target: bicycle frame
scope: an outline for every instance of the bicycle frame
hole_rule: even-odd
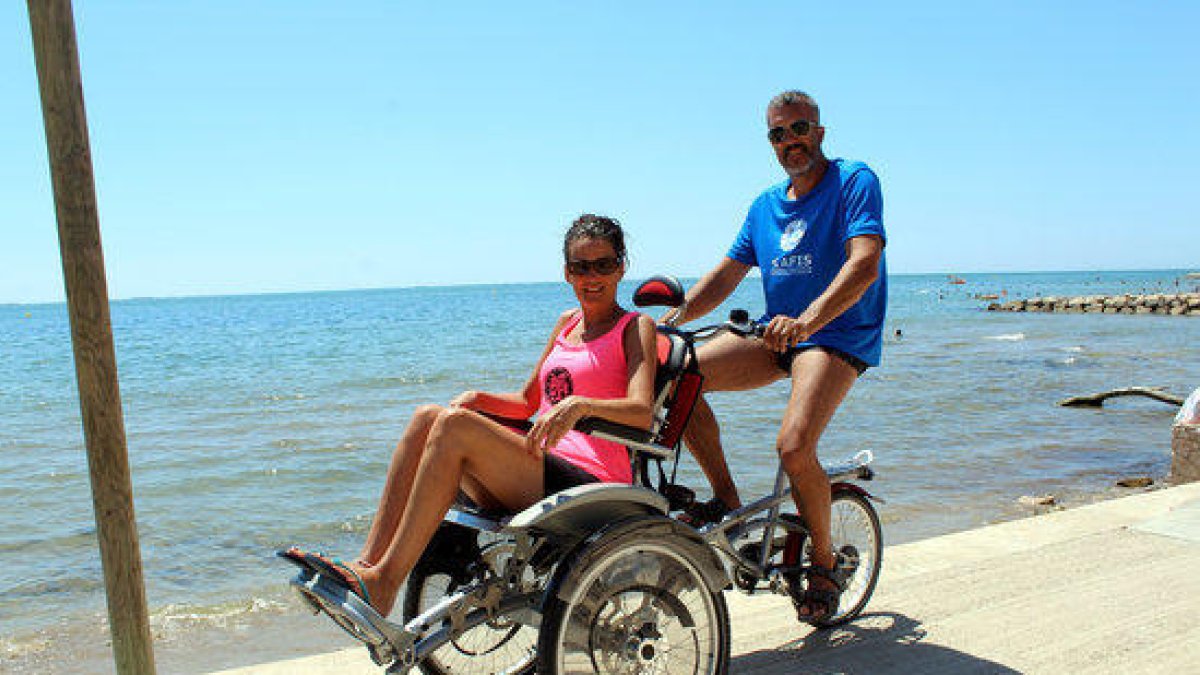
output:
[[[783,504],[791,500],[791,486],[787,475],[781,464],[777,470],[774,488],[771,492],[731,512],[720,522],[700,528],[699,532],[705,541],[732,563],[759,579],[767,579],[771,572],[767,566],[773,550],[767,543],[773,541],[778,527]],[[734,549],[728,533],[747,523],[765,510],[767,514],[760,543],[760,555],[758,560],[748,560]],[[840,482],[848,479],[871,480],[874,474],[869,465],[875,459],[871,450],[863,450],[844,463],[827,467],[826,472],[834,487],[845,484]],[[865,493],[861,488],[852,488]]]

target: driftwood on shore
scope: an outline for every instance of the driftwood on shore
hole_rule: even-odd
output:
[[[1091,395],[1072,397],[1059,402],[1059,406],[1070,407],[1102,407],[1105,400],[1115,397],[1138,395],[1147,397],[1177,406],[1181,406],[1184,399],[1164,392],[1160,388],[1140,387],[1136,386],[1111,390]]]

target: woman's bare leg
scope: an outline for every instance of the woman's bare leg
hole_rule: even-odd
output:
[[[418,560],[452,504],[461,485],[475,483],[502,506],[514,510],[525,508],[542,497],[543,483],[543,461],[529,452],[522,436],[472,411],[454,408],[442,411],[430,430],[405,507],[390,543],[383,554],[370,569],[352,565],[365,584],[374,607],[385,617],[394,605],[397,591]]]
[[[410,495],[415,476],[432,427],[444,408],[436,405],[428,405],[417,408],[394,452],[389,467],[386,482],[368,535],[357,560],[373,565],[381,558],[391,542]]]

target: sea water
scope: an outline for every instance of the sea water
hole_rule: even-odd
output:
[[[566,284],[550,283],[116,301],[111,306],[148,599],[158,637],[241,614],[295,611],[285,591],[289,569],[273,558],[273,550],[293,543],[353,556],[366,532],[394,445],[415,405],[446,401],[463,389],[517,390],[529,376],[557,315],[575,303]],[[1067,506],[1121,493],[1113,482],[1129,475],[1148,475],[1160,482],[1169,470],[1172,407],[1149,399],[1113,399],[1102,409],[1058,408],[1060,399],[1125,386],[1159,386],[1182,397],[1200,384],[1200,318],[986,312],[978,295],[1018,296],[1193,291],[1182,271],[963,275],[963,285],[944,275],[893,275],[883,364],[862,376],[822,440],[821,457],[834,461],[868,448],[875,453],[878,479],[867,487],[886,501],[880,505],[887,543],[903,542],[1033,513],[1016,501],[1021,495],[1051,494]],[[0,305],[0,647],[15,664],[29,650],[58,650],[69,639],[103,641],[104,594],[76,391],[66,308],[62,304]],[[788,386],[784,382],[759,391],[712,396],[730,463],[744,497],[770,489],[776,467],[773,449]],[[762,312],[760,282],[749,278],[713,318],[736,306]],[[682,482],[704,488],[695,463],[684,460]]]

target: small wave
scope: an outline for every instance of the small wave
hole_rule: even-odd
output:
[[[998,341],[1021,341],[1026,339],[1026,335],[1023,333],[1015,333],[1011,334],[1004,334],[993,336],[986,336],[986,339]]]
[[[1080,346],[1073,346],[1064,348],[1064,351],[1072,353],[1081,353],[1085,351],[1084,347]]]
[[[104,588],[102,580],[92,575],[73,575],[68,572],[49,573],[42,578],[22,580],[2,591],[9,601],[33,600],[48,595],[68,596],[73,597],[98,591]]]
[[[412,385],[424,385],[428,383],[428,378],[424,375],[419,374],[410,376],[373,377],[359,380],[347,380],[340,383],[342,387],[367,390],[382,389],[387,390]]]
[[[303,392],[285,393],[276,393],[268,392],[260,395],[260,400],[270,402],[297,401],[307,399],[307,395]]]
[[[8,541],[0,541],[0,553],[6,553],[27,551],[34,546],[42,546],[59,547],[66,550],[75,550],[81,546],[94,546],[97,532],[95,526],[78,527],[69,532],[35,539],[16,539]]]
[[[200,626],[211,626],[227,628],[252,615],[264,613],[280,613],[289,609],[291,605],[282,598],[254,597],[207,606],[188,604],[170,604],[153,611],[150,618],[151,625],[161,633],[169,636],[192,630]]]

